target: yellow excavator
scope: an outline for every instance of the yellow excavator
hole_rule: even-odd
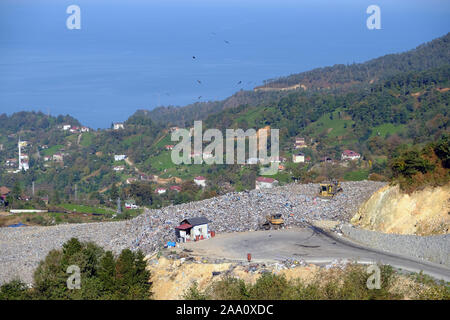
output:
[[[334,198],[334,196],[343,190],[339,181],[334,180],[330,183],[321,183],[319,189],[318,197],[322,198],[323,199],[330,199]]]
[[[283,227],[284,227],[284,219],[283,219],[281,214],[273,214],[271,215],[266,217],[266,221],[262,224],[262,228],[263,228],[266,230],[275,229],[279,229]]]

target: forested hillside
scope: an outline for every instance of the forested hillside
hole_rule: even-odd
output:
[[[204,102],[192,104],[184,107],[162,107],[149,111],[142,110],[137,112],[138,115],[148,117],[156,122],[165,124],[184,125],[195,120],[205,119],[208,115],[216,113],[228,108],[232,108],[247,104],[254,106],[276,101],[289,94],[292,90],[284,91],[279,90],[263,91],[267,89],[280,89],[300,85],[295,91],[305,91],[311,94],[324,91],[340,92],[362,87],[366,87],[380,80],[385,80],[399,73],[404,73],[414,71],[422,71],[450,64],[450,33],[407,52],[396,54],[389,54],[363,63],[348,65],[338,65],[316,69],[273,80],[265,81],[265,85],[255,88],[255,91],[241,91],[222,101]]]

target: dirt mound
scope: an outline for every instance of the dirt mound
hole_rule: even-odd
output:
[[[402,193],[398,186],[386,186],[374,193],[369,200],[362,205],[358,212],[351,220],[352,223],[366,229],[387,233],[424,235],[448,234],[450,225],[450,184],[442,187],[429,188],[409,194]]]

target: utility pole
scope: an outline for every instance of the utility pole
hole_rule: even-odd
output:
[[[34,199],[35,193],[35,183],[36,182],[32,181],[32,195]]]
[[[77,190],[78,192],[77,188],[77,184],[75,184],[75,201],[79,200],[78,199]]]

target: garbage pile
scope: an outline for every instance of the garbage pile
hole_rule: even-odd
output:
[[[257,230],[261,228],[261,224],[265,221],[266,216],[277,213],[281,213],[285,222],[285,227],[305,227],[312,220],[332,220],[348,222],[362,203],[369,198],[371,194],[385,184],[381,182],[361,181],[359,182],[343,182],[342,186],[344,191],[335,196],[334,199],[326,200],[317,197],[318,184],[292,184],[272,189],[246,191],[229,193],[222,196],[201,201],[166,207],[161,209],[150,210],[127,223],[128,229],[127,233],[135,236],[132,242],[132,249],[140,249],[147,252],[155,250],[159,246],[175,239],[174,228],[184,219],[193,217],[204,216],[210,220],[209,229],[219,233],[239,232]]]

